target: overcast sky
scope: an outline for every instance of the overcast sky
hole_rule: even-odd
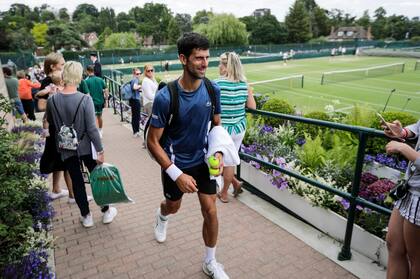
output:
[[[283,20],[294,0],[197,0],[155,0],[154,3],[163,3],[167,5],[173,13],[187,13],[193,16],[199,10],[206,9],[218,13],[224,12],[228,13],[232,13],[238,17],[249,15],[256,9],[261,8],[269,8],[279,21]],[[388,15],[395,14],[408,16],[410,18],[420,15],[420,0],[324,0],[315,0],[321,7],[328,10],[339,8],[352,15],[361,16],[364,10],[368,9],[372,17],[374,10],[381,6],[384,7]],[[142,6],[147,2],[152,1],[114,0],[49,0],[32,0],[28,1],[16,0],[0,0],[0,11],[8,10],[11,4],[16,3],[23,3],[31,7],[40,6],[46,2],[57,10],[64,7],[72,13],[77,5],[83,3],[89,3],[94,5],[99,8],[102,7],[112,7],[117,13],[123,11],[127,12],[132,6]]]

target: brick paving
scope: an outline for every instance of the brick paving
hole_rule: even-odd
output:
[[[118,215],[112,224],[104,225],[101,221],[102,214],[94,202],[89,203],[96,225],[89,229],[83,228],[79,222],[79,211],[77,205],[69,205],[65,198],[54,202],[56,215],[53,221],[54,229],[53,233],[56,238],[55,259],[57,279],[76,278],[146,278],[209,278],[200,270],[204,251],[201,233],[202,219],[198,200],[195,194],[184,195],[183,203],[179,212],[170,218],[167,240],[164,244],[158,244],[154,239],[153,230],[154,214],[163,196],[161,188],[159,167],[141,147],[142,139],[131,137],[131,131],[124,127],[117,116],[112,115],[111,110],[104,110],[104,139],[106,161],[119,167],[127,192],[131,198],[135,200],[135,204],[117,204]],[[299,279],[308,278],[357,278],[347,271],[237,200],[232,199],[230,204],[217,203],[220,228],[216,257],[224,266],[231,278],[277,278]]]

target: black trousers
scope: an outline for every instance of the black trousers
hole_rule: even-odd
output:
[[[95,160],[93,160],[91,153],[90,155],[86,155],[78,157],[74,156],[69,158],[64,161],[65,168],[69,173],[72,180],[73,186],[74,196],[77,204],[80,210],[81,216],[85,216],[90,213],[89,207],[89,203],[87,199],[86,189],[82,173],[81,166],[82,161],[90,173],[93,171],[97,164]],[[109,206],[105,206],[101,208],[102,213],[108,210]]]
[[[130,99],[129,102],[129,104],[131,108],[132,117],[131,122],[133,131],[133,135],[134,134],[139,132],[140,124],[140,100],[134,99]]]
[[[34,112],[35,108],[33,100],[27,100],[21,99],[22,104],[25,112],[27,116],[30,120],[36,120]]]

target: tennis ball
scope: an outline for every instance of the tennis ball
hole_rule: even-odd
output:
[[[208,160],[209,164],[211,168],[218,169],[220,163],[219,159],[218,159],[213,155],[209,157]]]
[[[219,169],[213,168],[209,168],[209,171],[210,175],[215,176],[219,175]]]

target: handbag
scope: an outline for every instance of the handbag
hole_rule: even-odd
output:
[[[404,179],[402,179],[398,180],[398,181],[394,187],[390,190],[389,195],[394,201],[405,198],[408,193],[409,187],[408,182],[412,176],[412,173],[408,180]]]

